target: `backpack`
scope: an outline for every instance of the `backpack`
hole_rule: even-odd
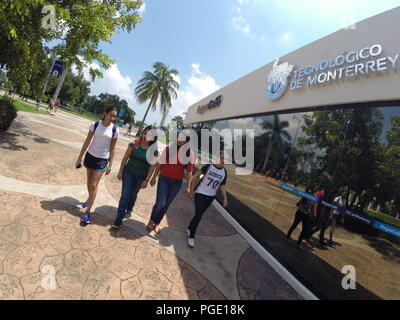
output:
[[[117,128],[115,124],[113,123],[112,135],[112,139],[114,138],[115,134]],[[94,130],[93,132],[94,134],[99,124],[99,121],[96,121],[94,124]]]

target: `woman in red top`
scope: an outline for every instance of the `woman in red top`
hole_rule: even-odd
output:
[[[190,186],[192,178],[192,173],[194,165],[194,154],[187,149],[186,156],[182,151],[182,146],[188,142],[188,137],[185,139],[180,132],[176,146],[169,146],[165,148],[158,163],[153,177],[150,182],[150,186],[154,186],[158,175],[160,175],[157,186],[157,193],[156,202],[153,207],[150,221],[148,222],[147,229],[150,233],[153,229],[158,235],[161,231],[159,225],[170,205],[181,188],[184,175],[184,171],[186,171],[187,185],[186,194],[190,195]],[[184,158],[189,159],[189,163],[184,165],[181,161]],[[174,149],[178,151],[175,154]]]

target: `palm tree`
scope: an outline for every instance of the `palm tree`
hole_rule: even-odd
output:
[[[184,119],[182,117],[178,115],[179,116],[176,116],[171,120],[174,121],[177,123],[177,127],[178,129],[182,129],[184,124]]]
[[[140,134],[150,108],[154,111],[156,110],[158,104],[164,119],[170,108],[172,99],[177,99],[177,91],[179,88],[179,84],[174,77],[178,76],[178,71],[174,69],[171,69],[163,63],[157,62],[153,64],[154,72],[145,71],[142,78],[138,82],[135,92],[137,99],[139,103],[144,103],[149,100],[149,104],[138,132]]]
[[[267,134],[269,137],[269,144],[265,159],[263,164],[262,171],[264,173],[266,169],[272,150],[272,144],[281,144],[284,138],[289,141],[292,139],[288,132],[284,129],[289,127],[289,121],[283,121],[281,122],[278,115],[273,115],[273,122],[263,122],[262,126],[264,130],[267,130]]]

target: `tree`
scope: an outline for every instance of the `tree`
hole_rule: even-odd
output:
[[[182,129],[184,125],[184,119],[180,116],[176,116],[171,120],[174,121],[177,123],[177,127],[178,129]]]
[[[271,122],[264,121],[262,124],[263,130],[267,130],[266,134],[269,138],[269,144],[267,152],[263,163],[262,172],[264,173],[266,169],[271,153],[273,145],[282,145],[283,139],[290,141],[291,139],[290,134],[284,129],[289,127],[289,121],[280,121],[278,114],[273,116],[273,121]]]
[[[20,89],[28,86],[43,68],[44,55],[48,54],[44,45],[53,41],[60,43],[56,46],[56,52],[64,62],[65,69],[74,64],[81,70],[84,65],[90,66],[92,62],[97,61],[102,68],[108,69],[114,61],[99,48],[100,41],[110,42],[112,37],[117,30],[125,30],[129,32],[135,28],[136,24],[142,21],[137,11],[143,4],[142,0],[100,0],[96,1],[88,0],[59,0],[55,1],[43,0],[1,0],[0,5],[0,69],[5,68],[9,73],[9,79]],[[43,27],[42,23],[46,21],[48,14],[41,12],[45,5],[51,5],[54,9],[54,21],[57,28]],[[90,67],[89,72],[93,80],[102,76],[100,70]]]
[[[310,146],[314,146],[316,162],[317,167],[313,171],[316,178],[325,176],[330,184],[334,185],[337,189],[343,188],[350,189],[356,192],[356,196],[352,199],[360,198],[358,205],[359,209],[363,209],[368,199],[368,192],[373,189],[376,182],[376,174],[378,167],[377,163],[378,161],[380,141],[383,125],[383,114],[376,108],[369,108],[355,109],[345,108],[314,112],[310,115],[305,115],[303,130],[307,135],[307,140]]]
[[[377,175],[377,181],[375,194],[378,192],[379,205],[384,205],[385,202],[393,201],[393,205],[388,212],[399,219],[400,213],[400,117],[391,117],[390,121],[392,128],[387,132],[386,137],[388,142],[386,146],[382,146],[382,156],[379,162],[379,169]]]
[[[141,103],[149,102],[147,109],[143,118],[142,123],[145,123],[146,118],[150,108],[155,111],[158,103],[162,114],[166,114],[171,106],[172,100],[177,98],[177,92],[179,85],[175,78],[178,74],[178,71],[174,69],[169,69],[169,67],[159,61],[153,64],[154,72],[145,71],[142,78],[138,82],[135,92],[138,102]],[[141,134],[142,126],[139,129],[138,134]]]

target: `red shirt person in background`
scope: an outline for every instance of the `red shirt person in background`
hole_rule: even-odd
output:
[[[182,147],[189,141],[181,131],[178,136],[178,140],[175,146],[172,145],[165,148],[160,158],[154,173],[153,177],[150,182],[150,186],[154,186],[158,175],[160,176],[158,180],[156,202],[153,207],[150,221],[148,222],[147,229],[150,233],[153,229],[158,235],[160,231],[159,225],[172,202],[181,188],[183,182],[183,178],[186,170],[187,186],[186,194],[190,194],[190,187],[195,158],[194,154],[188,149],[185,156],[182,151]],[[181,163],[185,157],[190,163]]]

